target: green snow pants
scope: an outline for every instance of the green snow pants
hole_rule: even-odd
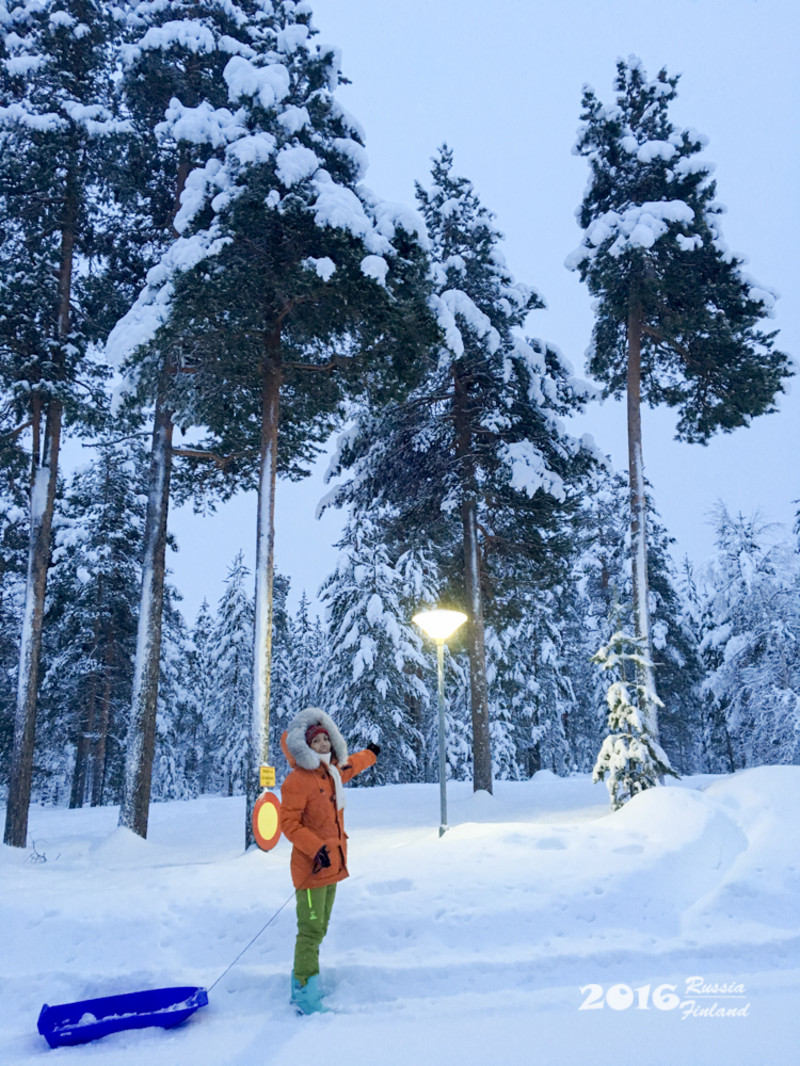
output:
[[[298,927],[294,958],[294,975],[301,985],[305,985],[309,977],[319,973],[319,949],[327,931],[336,892],[336,883],[311,889],[301,889],[296,891],[296,910]]]

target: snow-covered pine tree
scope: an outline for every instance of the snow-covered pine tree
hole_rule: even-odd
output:
[[[100,226],[94,208],[108,197],[109,166],[115,141],[128,128],[114,116],[109,43],[115,34],[114,11],[98,0],[11,0],[0,9],[0,221],[4,234],[0,257],[0,383],[10,434],[30,443],[30,547],[19,656],[18,691],[5,840],[14,846],[25,847],[32,772],[42,627],[61,434],[65,416],[74,427],[95,423],[103,407],[98,368],[87,356],[87,347],[96,332],[96,315],[87,313],[86,294],[91,277],[104,269],[97,256]]]
[[[506,779],[525,779],[544,767],[560,775],[571,769],[574,762],[566,731],[570,714],[575,709],[576,699],[564,642],[565,625],[562,610],[565,593],[561,586],[540,590],[520,590],[514,619],[508,617],[492,638],[492,698],[496,705],[492,712],[493,748],[496,776]]]
[[[195,475],[204,484],[257,485],[259,494],[256,566],[256,625],[251,774],[248,810],[258,792],[257,765],[268,757],[270,665],[273,587],[274,487],[277,470],[301,477],[340,414],[344,398],[369,391],[375,401],[391,395],[400,380],[413,377],[417,350],[435,336],[427,298],[427,263],[410,214],[378,200],[361,184],[366,162],[360,130],[335,98],[340,76],[337,51],[317,45],[308,5],[281,0],[252,0],[249,51],[232,56],[224,71],[230,105],[236,109],[221,165],[216,159],[189,174],[175,225],[183,237],[170,259],[151,278],[129,322],[149,320],[150,336],[161,326],[156,343],[180,347],[193,374],[179,375],[176,417],[182,426],[207,426],[200,450],[220,458]]]
[[[129,142],[121,197],[128,234],[137,234],[123,241],[134,282],[153,259],[156,278],[170,273],[172,259],[184,253],[174,224],[190,171],[221,155],[227,142],[242,133],[228,107],[228,88],[222,73],[233,56],[252,55],[254,7],[225,0],[142,0],[127,5],[127,41],[122,50],[123,66],[121,92],[137,136]],[[150,306],[142,318],[139,306],[116,327],[107,348],[111,360],[120,362],[125,352],[136,349],[126,368],[130,392],[128,408],[154,408],[140,618],[141,637],[137,650],[125,784],[119,822],[146,837],[157,709],[168,512],[173,461],[174,405],[170,392],[177,372],[187,370],[179,337],[153,343],[148,321],[154,310]]]
[[[226,580],[226,586],[219,603],[215,628],[216,666],[217,671],[213,744],[215,755],[214,777],[217,783],[215,790],[227,795],[244,794],[247,778],[250,705],[252,691],[254,607],[250,587],[250,570],[245,566],[241,550],[231,565]]]
[[[431,692],[431,657],[424,652],[421,635],[411,623],[411,614],[422,602],[433,602],[433,590],[425,587],[425,574],[418,573],[416,581],[408,571],[418,563],[410,554],[394,563],[377,527],[367,518],[352,517],[338,545],[339,555],[335,569],[323,585],[319,596],[326,610],[329,645],[322,676],[327,706],[355,750],[375,741],[382,749],[373,779],[381,783],[424,780],[426,765],[424,742]],[[422,594],[413,601],[410,595],[412,588]]]
[[[588,158],[591,176],[578,216],[584,234],[580,247],[567,258],[567,267],[578,270],[597,303],[589,370],[603,383],[607,395],[627,395],[633,591],[636,636],[648,650],[641,663],[649,661],[652,642],[648,613],[645,481],[642,456],[641,401],[678,407],[677,437],[682,440],[705,442],[716,430],[730,431],[771,410],[789,372],[789,360],[774,348],[774,334],[760,331],[757,324],[771,311],[775,297],[742,273],[742,260],[730,253],[722,240],[711,166],[698,157],[705,140],[691,130],[675,128],[668,114],[679,80],[663,70],[650,82],[638,58],[618,62],[614,105],[603,105],[591,88],[585,88],[576,152]],[[654,736],[658,735],[654,682],[650,675],[637,686],[646,702],[641,709]]]
[[[126,726],[136,640],[144,504],[142,491],[144,459],[141,449],[126,446],[102,447],[93,463],[71,475],[56,522],[52,572],[49,580],[45,658],[47,668],[43,678],[41,697],[46,724],[37,748],[60,760],[61,771],[71,774],[70,807],[101,804],[109,799],[108,782],[113,776],[119,783],[123,750],[120,742]]]
[[[800,659],[796,651],[800,643],[800,570],[797,552],[759,517],[731,516],[721,503],[716,510],[717,550],[702,579],[707,627],[701,647],[709,672],[703,687],[712,696],[731,746],[731,769],[768,763],[798,763],[800,759]]]
[[[486,591],[501,599],[499,584],[513,585],[516,566],[537,571],[540,582],[563,548],[564,518],[571,506],[570,494],[590,464],[590,454],[563,432],[561,417],[581,404],[578,389],[564,360],[552,346],[521,336],[528,314],[543,303],[535,291],[514,281],[502,258],[500,232],[469,181],[453,173],[452,152],[444,146],[434,159],[431,188],[418,187],[418,198],[427,226],[434,263],[434,303],[445,338],[436,364],[406,404],[395,405],[385,413],[366,413],[357,431],[341,447],[340,468],[351,467],[351,481],[336,496],[369,513],[369,508],[385,508],[384,532],[399,547],[435,543],[445,591],[467,610],[466,642],[469,650],[474,788],[492,791],[492,762],[484,623]]]
[[[639,639],[618,630],[596,653],[593,660],[603,671],[616,671],[619,679],[612,683],[607,692],[609,734],[602,743],[593,774],[593,781],[605,780],[613,810],[618,809],[634,795],[656,785],[665,774],[674,774],[662,749],[651,733],[647,722],[639,709],[645,694],[641,690],[642,681],[630,679],[630,673],[637,678],[647,677],[646,672],[651,663],[641,661],[647,654]],[[633,703],[631,699],[631,687],[635,689]],[[647,699],[659,699],[653,692]]]

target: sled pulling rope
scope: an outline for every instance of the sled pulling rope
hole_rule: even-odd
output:
[[[234,966],[278,916],[291,900],[295,898],[295,892],[293,891],[250,941],[208,988],[209,993],[219,982]]]

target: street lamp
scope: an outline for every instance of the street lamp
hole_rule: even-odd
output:
[[[443,651],[444,643],[467,619],[467,615],[458,611],[436,609],[417,613],[412,620],[430,637],[435,640],[437,647],[438,685],[438,707],[439,737],[438,742],[440,797],[441,818],[439,836],[443,835],[447,828],[446,769],[445,742],[444,689],[444,664]]]

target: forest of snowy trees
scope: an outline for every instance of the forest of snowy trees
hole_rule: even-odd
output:
[[[5,842],[24,845],[28,804],[121,804],[121,822],[145,836],[149,799],[257,793],[256,770],[267,754],[282,774],[278,737],[296,711],[317,704],[332,714],[353,748],[378,742],[383,756],[363,783],[422,782],[437,778],[436,657],[410,617],[436,603],[463,609],[470,620],[446,649],[448,773],[490,791],[493,779],[597,771],[617,803],[668,773],[725,772],[760,763],[800,763],[800,525],[791,534],[717,504],[715,555],[702,569],[677,563],[644,472],[640,424],[642,404],[676,407],[679,438],[700,443],[772,412],[791,365],[762,326],[775,300],[726,248],[702,140],[669,120],[678,80],[662,71],[652,81],[635,59],[619,64],[613,104],[585,92],[577,149],[591,177],[579,213],[581,244],[568,261],[596,300],[587,385],[550,340],[528,335],[528,315],[545,302],[536,288],[511,276],[493,216],[443,145],[416,186],[416,205],[387,204],[364,185],[363,131],[338,101],[339,54],[318,45],[306,0],[0,0],[0,794],[9,799]],[[234,547],[223,595],[186,620],[169,573],[169,502],[193,500],[200,514],[245,488],[259,492],[255,574]],[[289,610],[290,580],[274,569],[275,488],[276,477],[301,478],[332,439],[337,441],[326,504],[348,515],[333,572]],[[569,418],[601,395],[628,397],[629,472],[618,472],[594,444],[569,434]],[[64,435],[82,439],[91,460],[75,470],[58,463]]]

